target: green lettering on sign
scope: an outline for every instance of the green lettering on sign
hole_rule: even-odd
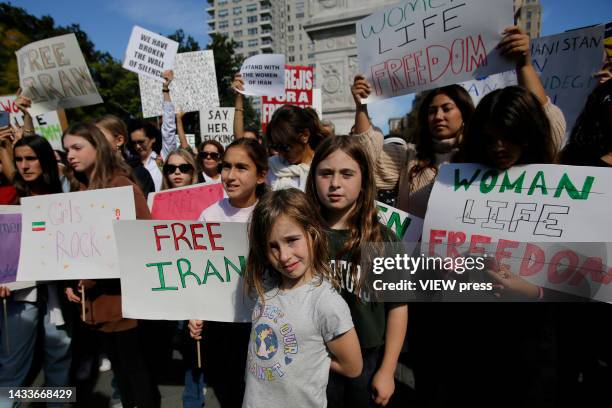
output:
[[[210,260],[207,260],[207,262],[204,276],[202,282],[202,284],[206,284],[209,275],[214,275],[218,278],[220,282],[224,282],[224,281],[222,277],[217,270],[214,265]],[[214,272],[209,272],[211,270]]]
[[[538,171],[532,182],[528,192],[528,195],[533,195],[534,192],[536,188],[540,188],[541,192],[544,196],[548,194],[548,192],[545,180],[544,173],[541,169],[540,171]]]
[[[186,288],[185,280],[186,276],[191,276],[196,279],[198,286],[201,284],[200,278],[195,274],[191,271],[191,264],[189,260],[184,258],[181,258],[177,260],[177,268],[180,276],[181,282],[183,288]],[[184,273],[183,269],[182,264],[186,264],[186,270]]]
[[[560,197],[564,189],[566,190],[569,197],[575,200],[586,200],[588,197],[593,184],[596,177],[591,176],[587,176],[583,185],[581,191],[578,191],[575,186],[570,179],[566,172],[564,173],[559,183],[554,196],[556,198]]]
[[[153,288],[150,290],[155,291],[178,290],[178,287],[174,286],[166,287],[165,282],[165,278],[163,268],[165,266],[173,265],[172,264],[171,262],[161,262],[157,263],[152,263],[146,264],[146,267],[149,267],[156,266],[160,283],[160,287],[158,288]]]
[[[238,267],[233,263],[226,257],[224,257],[224,261],[226,274],[226,282],[230,282],[231,281],[230,276],[230,266],[241,278],[243,275],[243,271],[245,270],[246,266],[246,260],[244,256],[239,256],[239,261],[240,267]]]
[[[507,170],[504,174],[504,178],[500,190],[501,194],[507,190],[513,190],[517,193],[521,193],[524,180],[525,179],[526,171],[523,171],[519,177],[511,183],[508,174]]]
[[[481,171],[480,169],[477,169],[469,181],[466,179],[460,178],[460,169],[455,169],[455,175],[454,173],[455,178],[454,187],[454,191],[457,191],[460,187],[464,187],[465,191],[469,190],[468,189],[471,185],[476,179],[479,175]]]

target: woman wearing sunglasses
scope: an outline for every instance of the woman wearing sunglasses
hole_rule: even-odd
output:
[[[163,175],[162,190],[186,186],[198,183],[198,178],[196,172],[196,163],[192,153],[186,149],[180,148],[170,153],[163,166]]]
[[[224,150],[223,146],[218,142],[214,140],[206,140],[200,144],[198,156],[202,167],[201,180],[199,181],[210,183],[221,183],[220,171],[222,158],[223,158]]]

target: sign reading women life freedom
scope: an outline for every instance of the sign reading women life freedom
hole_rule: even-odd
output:
[[[612,219],[609,214],[612,197],[612,170],[604,168],[536,164],[513,167],[507,170],[496,170],[473,164],[448,164],[441,167],[430,197],[423,232],[423,254],[446,257],[465,256],[493,256],[500,264],[509,266],[511,272],[535,284],[559,291],[607,302],[612,301],[612,263],[607,258],[607,248],[612,240]]]
[[[29,112],[34,116],[61,108],[71,108],[101,103],[103,101],[95,85],[74,34],[67,34],[28,44],[16,52],[19,73],[20,85],[24,95],[30,98],[33,102]]]
[[[58,280],[119,278],[119,266],[117,262],[117,250],[112,225],[115,220],[135,219],[135,207],[133,186],[38,196],[22,198],[22,239],[18,273],[18,280]]]
[[[247,225],[243,223],[207,223],[199,221],[121,221],[114,224],[121,268],[122,315],[129,318],[177,320],[198,319],[214,321],[239,322],[249,322],[253,301],[243,294],[243,273],[248,252],[247,235]]]
[[[496,47],[501,39],[503,29],[513,25],[513,1],[501,0],[464,0],[460,2],[449,0],[408,0],[386,8],[359,21],[356,26],[356,35],[360,70],[373,86],[372,94],[367,98],[366,103],[452,84],[513,69],[512,61],[501,57]]]
[[[141,75],[147,76],[160,82],[164,81],[162,74],[165,71],[173,68],[178,47],[177,42],[138,26],[134,26],[129,41],[125,54],[123,64],[123,68]]]

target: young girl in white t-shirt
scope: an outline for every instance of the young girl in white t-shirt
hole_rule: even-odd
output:
[[[266,149],[254,139],[241,138],[229,145],[223,157],[221,177],[227,197],[212,205],[203,211],[198,219],[208,222],[248,222],[258,200],[268,189],[265,183],[268,164]],[[233,407],[240,406],[244,392],[244,375],[246,359],[246,352],[250,330],[250,323],[227,323],[197,320],[189,320],[189,326],[191,337],[197,340],[203,339],[204,366],[206,371],[206,383],[212,386],[222,407]]]
[[[358,377],[362,369],[361,351],[348,306],[334,288],[338,283],[333,277],[330,268],[326,233],[313,206],[301,191],[293,188],[265,194],[255,207],[249,227],[249,254],[244,278],[246,295],[256,295],[257,302],[253,310],[251,334],[248,349],[245,394],[242,408],[277,407],[326,407],[326,388],[330,369],[348,377]]]

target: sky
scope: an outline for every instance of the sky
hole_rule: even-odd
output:
[[[98,2],[67,0],[42,1],[37,0],[10,1],[13,6],[22,7],[29,13],[39,17],[50,14],[58,25],[80,24],[82,30],[86,32],[98,50],[110,52],[116,59],[122,59],[133,26],[138,25],[149,30],[168,35],[180,28],[193,37],[204,47],[208,41],[206,18],[207,0],[109,0]],[[542,26],[542,35],[549,35],[580,27],[612,21],[612,0],[541,0],[543,9]],[[388,119],[401,116],[410,111],[413,97],[409,95],[370,104],[369,111],[374,123],[386,133],[388,129]]]

